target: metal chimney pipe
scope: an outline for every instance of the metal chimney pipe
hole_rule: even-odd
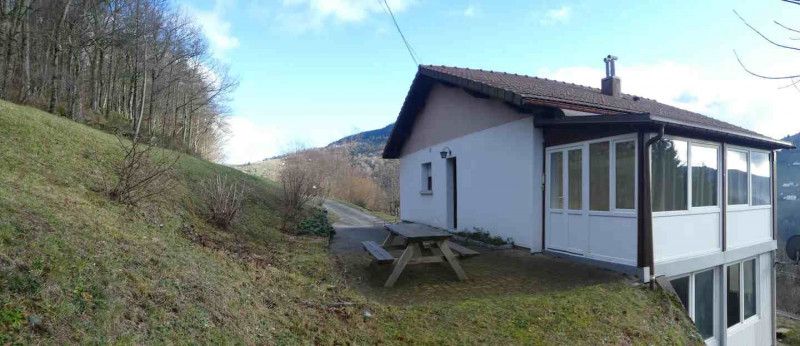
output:
[[[618,57],[610,55],[603,59],[606,65],[606,77],[614,77],[615,75],[615,62],[618,58]]]
[[[621,84],[620,79],[616,77],[615,66],[615,62],[618,58],[615,56],[609,55],[604,59],[606,70],[606,77],[602,79],[601,84],[601,90],[602,94],[615,97],[621,97]]]

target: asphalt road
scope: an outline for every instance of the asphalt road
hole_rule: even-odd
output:
[[[374,241],[381,243],[389,233],[383,227],[383,221],[375,216],[365,213],[358,209],[336,201],[330,200],[326,200],[323,204],[326,209],[339,215],[339,220],[333,226],[337,230],[330,244],[331,250],[335,253],[359,253],[364,251],[361,245],[361,241]]]
[[[337,201],[331,200],[326,200],[323,204],[324,207],[330,211],[339,215],[339,220],[333,225],[335,228],[344,227],[374,227],[383,224],[382,220],[372,215],[365,213],[358,209]]]

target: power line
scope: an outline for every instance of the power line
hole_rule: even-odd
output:
[[[415,66],[418,65],[421,60],[413,49],[410,44],[405,37],[387,1],[388,0],[377,0],[381,3],[382,7],[385,5],[384,9],[388,12],[397,30],[400,35],[403,42],[406,47],[409,54],[414,62]]]

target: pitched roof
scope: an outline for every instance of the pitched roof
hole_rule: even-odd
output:
[[[478,93],[501,99],[522,108],[545,106],[582,111],[607,115],[634,114],[645,114],[648,121],[716,131],[731,135],[744,137],[768,143],[777,148],[791,147],[790,143],[779,141],[744,128],[703,115],[633,95],[623,94],[619,97],[602,94],[600,89],[542,78],[499,72],[446,66],[420,65],[419,69],[384,151],[384,157],[389,158],[399,157],[400,150],[410,132],[417,112],[421,111],[422,107],[433,82],[437,81],[453,84]]]

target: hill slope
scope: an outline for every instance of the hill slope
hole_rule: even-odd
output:
[[[178,186],[163,197],[131,208],[112,203],[98,190],[102,180],[95,170],[117,150],[114,136],[36,110],[0,101],[0,312],[0,345],[12,342],[58,344],[119,342],[141,344],[166,343],[262,344],[403,343],[412,340],[429,343],[522,343],[575,344],[618,343],[677,344],[697,343],[696,335],[674,303],[662,294],[617,281],[548,295],[501,296],[419,306],[393,306],[369,300],[348,286],[337,260],[328,254],[325,239],[289,236],[276,231],[278,190],[272,182],[191,157],[183,157],[177,165]],[[250,189],[241,220],[230,231],[221,231],[206,224],[197,208],[201,181],[215,175],[225,175]],[[373,318],[363,318],[364,310],[371,310]],[[330,306],[331,302],[351,302],[342,306]]]
[[[308,340],[360,340],[371,334],[365,324],[318,309],[314,303],[358,299],[344,295],[340,280],[325,253],[325,240],[289,237],[275,230],[277,193],[276,184],[189,156],[183,156],[176,167],[180,184],[162,199],[131,208],[111,203],[98,191],[102,178],[95,173],[97,163],[89,157],[95,152],[108,159],[117,149],[116,137],[36,110],[0,101],[0,202],[0,345],[15,339],[51,343],[95,343],[113,341],[140,343],[185,342],[189,340],[218,343],[240,342],[245,343]],[[251,189],[241,220],[230,232],[220,232],[206,224],[196,210],[201,180],[217,174],[226,175]],[[26,316],[33,322],[40,321],[35,329]]]
[[[380,157],[384,147],[394,126],[394,122],[383,128],[362,132],[342,138],[329,144],[327,147],[350,144],[353,145],[352,154],[359,156],[375,156]]]
[[[791,236],[800,234],[800,199],[793,199],[789,196],[795,196],[795,198],[800,198],[800,149],[793,149],[791,150],[782,150],[778,153],[777,157],[778,209],[778,218],[779,240],[784,241]],[[783,140],[792,142],[795,146],[800,148],[800,134],[785,137]]]

